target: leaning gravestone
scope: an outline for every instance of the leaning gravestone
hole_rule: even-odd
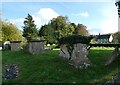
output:
[[[20,42],[22,41],[12,41],[10,42],[11,44],[11,51],[19,51],[21,49]]]
[[[60,46],[60,54],[59,55],[61,58],[69,60],[69,64],[70,64],[77,68],[81,68],[85,67],[85,68],[90,65],[90,62],[87,56],[88,56],[88,53],[86,44],[76,43],[78,44],[74,44],[73,47],[73,51],[72,49],[71,54],[68,50],[68,48],[67,44],[64,44]]]
[[[44,51],[44,40],[31,40],[33,41],[29,41],[28,44],[28,51],[33,54],[40,53]]]
[[[88,56],[87,43],[88,45],[93,37],[91,36],[86,36],[74,35],[72,36],[64,37],[59,39],[58,41],[60,46],[60,55],[59,53],[60,58],[65,59],[70,63],[68,64],[70,64],[77,68],[83,68],[83,67],[85,68],[91,64],[90,59],[89,61]]]
[[[117,47],[115,47],[114,51],[113,49],[111,56],[110,54],[110,58],[109,56],[108,59],[105,65],[108,65],[112,63],[116,58],[120,57],[120,55],[119,48]]]

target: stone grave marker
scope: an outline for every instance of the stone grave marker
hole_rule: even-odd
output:
[[[40,53],[44,51],[44,40],[31,40],[33,41],[29,41],[28,44],[28,51],[33,54]]]
[[[77,68],[81,68],[85,67],[85,68],[89,66],[91,62],[90,61],[87,56],[88,56],[87,45],[86,44],[78,43],[73,45],[73,49],[71,49],[71,54],[69,51],[67,44],[64,44],[60,45],[60,52],[59,56],[64,59],[67,59],[69,61],[69,65],[70,64]]]
[[[20,42],[22,41],[12,41],[10,42],[11,44],[11,51],[19,51],[21,49]]]
[[[3,69],[2,74],[3,72],[2,77],[4,80],[9,80],[18,78],[19,72],[18,65],[16,64],[8,64],[4,65],[2,69],[2,71]]]

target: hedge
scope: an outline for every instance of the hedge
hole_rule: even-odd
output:
[[[71,35],[73,36],[63,37],[59,39],[58,40],[59,45],[64,44],[75,44],[80,43],[85,44],[89,44],[91,39],[94,37],[92,36],[87,36],[75,35]]]

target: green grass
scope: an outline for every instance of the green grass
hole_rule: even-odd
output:
[[[3,82],[8,83],[45,83],[74,83],[72,82],[81,83],[91,83],[104,82],[108,80],[112,79],[112,75],[114,75],[119,72],[117,71],[119,70],[120,72],[120,67],[118,67],[118,60],[114,61],[111,65],[107,66],[104,65],[106,61],[106,60],[110,54],[112,50],[110,47],[109,49],[103,48],[92,48],[89,52],[89,59],[91,60],[92,64],[92,66],[87,68],[88,69],[76,69],[72,66],[71,66],[64,61],[60,60],[58,56],[59,52],[59,50],[54,50],[50,51],[40,54],[33,55],[29,53],[22,51],[15,52],[13,51],[4,51],[2,52],[2,56],[3,66],[6,64],[13,63],[18,64],[20,72],[19,74],[19,78],[12,80],[3,80]]]

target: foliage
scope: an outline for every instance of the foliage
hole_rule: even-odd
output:
[[[119,31],[113,34],[113,42],[116,43],[120,43],[120,31]]]
[[[104,65],[109,56],[113,49],[111,48],[91,48],[89,52],[89,58],[93,65],[92,66],[85,69],[76,69],[70,65],[63,61],[58,58],[59,50],[54,50],[45,52],[41,54],[32,55],[26,52],[22,51],[15,52],[13,51],[2,51],[2,59],[3,63],[2,66],[5,66],[6,64],[10,64],[12,63],[17,64],[20,71],[20,74],[17,79],[11,80],[4,80],[1,82],[6,83],[43,83],[95,83],[99,82],[100,83],[104,82],[108,80],[111,80],[113,75],[114,75],[120,71],[120,68],[118,68],[119,61],[114,61],[111,65],[107,66]]]
[[[87,36],[75,35],[71,35],[73,36],[63,37],[58,40],[59,44],[74,44],[78,43],[89,44],[91,40],[93,37],[94,36]]]
[[[29,42],[29,40],[36,39],[38,35],[37,29],[35,24],[34,23],[33,17],[29,14],[28,15],[25,19],[24,21],[23,32],[23,37],[25,37]]]
[[[118,5],[118,14],[120,18],[120,0],[118,0],[115,4],[117,7]]]
[[[18,28],[13,24],[9,22],[5,21],[1,21],[2,23],[2,30],[0,27],[0,32],[2,32],[2,39],[3,43],[5,41],[21,41],[22,39],[22,34],[20,30],[18,30]],[[0,36],[1,38],[1,34]]]
[[[75,24],[71,24],[73,25],[75,29],[74,34],[76,35],[89,36],[90,35],[88,31],[86,26],[82,24],[78,24],[76,27]]]
[[[40,37],[44,36],[44,39],[47,40],[47,43],[55,43],[56,41],[55,42],[54,30],[51,25],[50,23],[47,25],[42,26],[39,32]]]
[[[39,36],[44,36],[45,39],[49,41],[47,42],[57,43],[57,39],[59,39],[59,38],[72,35],[73,31],[74,31],[74,27],[70,24],[67,18],[68,17],[58,16],[57,18],[53,18],[47,25],[42,26],[40,30],[39,31]]]
[[[54,32],[56,39],[60,39],[59,38],[67,36],[72,35],[72,33],[74,30],[73,26],[71,25],[70,24],[67,18],[68,17],[59,16],[58,17],[52,20],[51,19],[51,23],[55,31],[55,34]]]
[[[40,37],[44,36],[45,39],[48,40],[49,43],[57,43],[57,40],[63,37],[67,37],[72,35],[76,35],[89,36],[89,33],[87,29],[86,30],[87,27],[82,24],[75,25],[77,24],[73,23],[70,23],[70,22],[67,17],[59,16],[57,18],[53,18],[47,25],[42,26],[40,30],[39,31],[39,35]]]

